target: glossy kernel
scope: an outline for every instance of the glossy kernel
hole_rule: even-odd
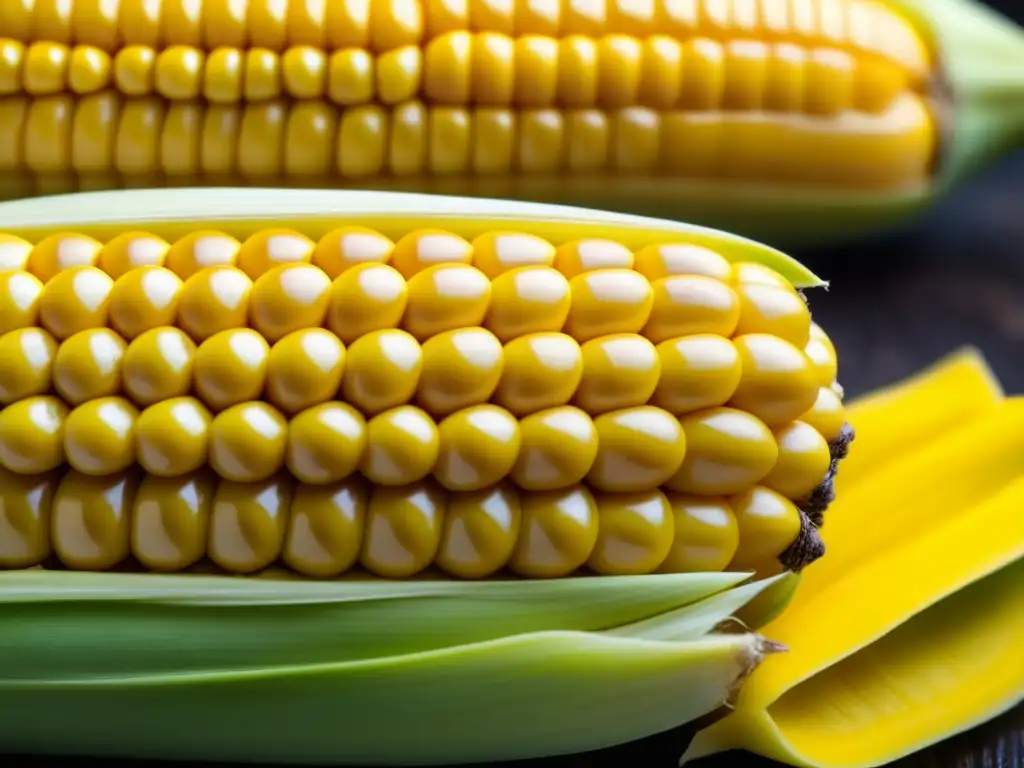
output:
[[[21,400],[0,410],[0,464],[6,469],[19,474],[38,474],[51,471],[64,464],[64,426],[69,411],[67,405],[58,398],[44,395]]]
[[[769,334],[784,339],[798,348],[804,348],[809,340],[811,317],[806,303],[802,297],[792,289],[755,283],[737,285],[736,289],[739,299],[739,315],[735,330],[736,335],[755,334]]]
[[[563,490],[525,493],[520,495],[522,520],[519,537],[508,566],[518,575],[529,578],[556,578],[568,576],[585,564],[596,546],[599,533],[598,511],[594,497],[585,487],[577,485]]]
[[[723,282],[714,278],[697,275],[678,275],[660,279],[652,284],[653,298],[652,310],[648,321],[642,330],[643,335],[656,344],[674,338],[698,334],[714,334],[729,338],[736,329],[740,316],[740,302],[735,291]]]
[[[127,400],[120,397],[108,397],[89,401],[71,410],[66,419],[64,427],[64,450],[67,462],[73,469],[84,474],[99,476],[111,474],[126,469],[136,462],[136,424],[140,412]]]
[[[250,294],[249,313],[251,326],[272,344],[287,335],[303,329],[316,328],[322,325],[327,313],[331,281],[323,271],[309,264],[288,264],[271,269],[262,274],[254,283]]]
[[[349,268],[333,282],[329,295],[329,307],[327,315],[327,327],[347,345],[374,331],[399,327],[408,302],[408,287],[401,274],[387,264],[367,263]]]
[[[32,274],[21,271],[0,271],[0,334],[37,325],[40,311],[40,303],[44,288],[43,283]]]
[[[0,272],[25,271],[33,248],[32,244],[21,238],[12,235],[0,233]]]
[[[620,333],[639,333],[648,321],[653,306],[654,296],[650,283],[635,271],[624,269],[602,269],[577,275],[570,282],[571,306],[564,331],[582,343],[596,337]]]
[[[71,406],[96,398],[117,395],[121,389],[121,369],[127,346],[124,340],[116,333],[105,327],[83,331],[67,339],[57,349],[54,342],[55,356],[53,360],[53,385],[58,394]],[[11,359],[6,357],[0,351],[0,359]],[[0,337],[0,347],[2,347],[4,337]]]
[[[321,328],[309,328],[288,334],[271,347],[267,363],[266,384],[266,399],[285,413],[290,415],[333,398],[339,389],[345,368],[346,352],[344,345],[335,335]]]
[[[831,459],[828,443],[815,428],[803,422],[797,421],[775,431],[775,435],[779,450],[777,462],[770,473],[761,481],[762,485],[790,499],[799,500],[804,499],[821,484],[829,470]]]
[[[358,560],[363,541],[369,504],[369,487],[362,478],[354,477],[328,485],[299,485],[292,500],[290,520],[281,558],[290,568],[303,575],[318,578],[327,578],[339,575],[353,567]]]
[[[439,435],[437,426],[427,413],[413,406],[400,406],[379,414],[367,422],[367,447],[360,464],[360,470],[366,478],[377,485],[400,486],[418,482],[427,476],[435,466],[439,453]]]
[[[289,522],[289,512],[294,492],[294,481],[286,475],[278,474],[259,481],[241,482],[222,480],[216,489],[209,527],[208,554],[213,562],[232,573],[252,573],[268,566],[278,558],[282,550]]]
[[[129,231],[121,234],[106,243],[99,252],[96,265],[116,281],[131,270],[141,267],[158,267],[162,265],[170,245],[164,240],[149,233]]]
[[[661,362],[654,345],[644,337],[636,334],[615,334],[586,341],[581,347],[582,367],[582,376],[573,403],[594,416],[613,410],[643,405],[648,402],[659,382]]]
[[[187,280],[196,273],[211,267],[232,267],[236,265],[241,244],[234,238],[224,233],[211,230],[201,230],[174,241],[165,256],[164,266],[172,271],[182,280]]]
[[[139,483],[139,475],[135,470],[100,476],[92,476],[72,471],[63,478],[54,495],[51,522],[52,545],[57,556],[66,567],[75,571],[102,571],[117,565],[130,555],[130,528],[132,507]]]
[[[734,286],[749,285],[761,285],[779,288],[796,292],[791,283],[780,274],[771,268],[755,262],[737,262],[733,267],[731,282]]]
[[[580,346],[568,335],[548,332],[531,334],[517,338],[504,346],[504,367],[500,381],[492,399],[516,416],[521,417],[545,409],[567,404],[571,400],[579,385],[583,375],[583,358]]]
[[[409,233],[396,242],[390,258],[390,265],[400,273],[407,280],[426,268],[442,264],[470,264],[473,252],[471,244],[457,235],[439,230],[427,229]]]
[[[135,426],[137,461],[150,474],[164,477],[182,476],[200,468],[207,463],[209,434],[212,416],[202,403],[192,397],[175,397],[151,405],[139,415]]]
[[[550,267],[555,262],[556,248],[545,240],[533,235],[514,232],[495,231],[486,233],[476,238],[472,243],[473,253],[472,264],[491,280],[509,271],[519,268],[530,266]]]
[[[207,268],[195,273],[185,281],[180,294],[178,309],[178,326],[199,343],[221,331],[247,327],[252,282],[245,273],[235,267],[225,266],[216,266]]]
[[[102,248],[102,244],[90,237],[73,233],[57,233],[45,238],[35,245],[27,262],[27,269],[43,283],[48,284],[58,273],[76,267],[95,266]]]
[[[58,273],[47,282],[41,296],[39,306],[39,321],[57,340],[63,340],[83,330],[107,326],[111,291],[113,286],[113,280],[98,268],[91,266],[78,266],[66,269]]]
[[[212,472],[204,469],[178,477],[165,477],[149,474],[143,478],[134,497],[131,516],[131,553],[148,572],[179,572],[199,561],[206,553],[209,526],[218,479]]]
[[[351,268],[364,264],[387,264],[395,243],[380,233],[368,228],[351,226],[337,229],[320,238],[315,247],[311,258],[312,264],[324,271],[332,281]]]
[[[818,431],[827,442],[831,442],[839,436],[846,421],[845,408],[839,395],[830,387],[821,387],[817,393],[814,405],[806,412],[800,416],[800,421],[808,424]]]
[[[482,328],[463,328],[434,336],[422,345],[423,363],[417,394],[418,404],[439,419],[461,408],[486,402],[496,390],[503,371],[503,350],[501,344],[493,334]]]
[[[808,341],[804,348],[804,353],[811,361],[817,373],[819,386],[824,387],[829,387],[836,381],[838,370],[837,354],[834,346],[830,338],[817,324],[811,323]]]
[[[778,457],[778,448],[773,434],[765,424],[749,413],[731,408],[722,407],[698,411],[680,418],[680,422],[687,439],[687,453],[679,470],[666,484],[672,491],[705,496],[719,496],[732,494],[746,489],[758,482],[770,472]]]
[[[539,412],[526,417],[520,423],[520,452],[510,474],[517,485],[525,490],[540,491],[563,489],[581,482],[594,464],[598,451],[598,434],[592,419],[580,409],[570,406],[563,406]]]
[[[632,252],[617,242],[605,240],[588,239],[569,242],[558,247],[554,260],[554,267],[563,275],[570,280],[583,273],[607,269],[616,269],[631,270],[634,265],[634,257]]]
[[[111,326],[127,340],[131,340],[145,332],[158,327],[174,325],[177,317],[178,304],[183,286],[181,279],[172,271],[160,266],[143,266],[134,269],[118,278],[111,289],[109,316]]]
[[[699,275],[723,281],[729,280],[732,274],[732,265],[723,257],[714,251],[699,245],[670,243],[646,246],[635,254],[634,269],[652,282],[671,276],[680,275]]]
[[[728,405],[752,413],[770,426],[779,426],[797,419],[814,405],[819,387],[816,372],[808,357],[797,347],[778,337],[764,334],[752,334],[735,338],[733,342],[740,357],[742,373],[739,385]]]
[[[726,500],[722,498],[690,496],[678,494],[667,494],[674,519],[674,538],[668,554],[658,570],[663,573],[716,572],[725,570],[734,557],[739,544],[739,532],[736,516]]]
[[[39,328],[24,328],[3,334],[0,339],[0,403],[7,405],[32,396],[45,394],[50,390],[55,360],[58,355],[58,345],[50,334]]]
[[[571,300],[570,284],[566,278],[555,269],[544,266],[525,266],[506,271],[492,279],[490,307],[482,324],[503,342],[533,333],[556,332],[561,331],[569,315]]]
[[[191,386],[196,346],[188,336],[177,328],[165,327],[147,331],[132,341],[128,346],[122,361],[122,382],[125,393],[140,407],[145,407],[164,400],[188,394]]]
[[[270,347],[261,335],[247,328],[223,331],[207,338],[196,350],[193,362],[193,385],[195,392],[211,410],[217,411],[251,400],[258,400],[264,388],[269,359]]]
[[[739,534],[739,547],[728,567],[730,571],[759,570],[772,563],[795,541],[801,530],[801,522],[799,510],[792,502],[772,490],[760,486],[756,486],[728,499],[736,517]]]
[[[371,491],[366,523],[366,531],[360,558],[361,565],[373,574],[387,578],[408,578],[422,571],[433,561],[441,542],[446,501],[444,492],[430,480],[399,487],[374,487]]]
[[[239,251],[236,264],[251,280],[255,281],[271,269],[287,264],[310,262],[315,245],[310,239],[298,232],[287,229],[267,229],[252,235],[243,242]]]
[[[735,392],[741,379],[741,365],[739,355],[731,340],[715,335],[696,335],[664,341],[656,347],[660,362],[660,377],[651,399],[652,404],[678,415],[701,409],[725,405]]]
[[[210,426],[209,463],[222,478],[239,483],[257,483],[268,479],[284,466],[287,442],[287,421],[273,406],[260,402],[247,402],[230,407],[215,416]]]
[[[368,438],[367,423],[363,415],[349,404],[340,402],[327,402],[305,410],[293,418],[289,423],[286,462],[287,469],[301,482],[311,484],[328,484],[343,480],[356,471],[366,451]]]
[[[627,493],[646,491],[663,484],[679,470],[687,451],[686,436],[675,417],[663,410],[650,406],[642,406],[605,413],[594,420],[598,438],[598,450],[596,459],[586,479],[590,487],[603,491]]]
[[[421,375],[423,363],[422,349],[413,337],[404,331],[395,328],[370,332],[357,340],[347,350],[346,368],[342,383],[343,398],[365,414],[371,417],[381,412],[410,402],[415,395]]]
[[[509,474],[518,457],[520,446],[519,425],[514,416],[504,409],[493,405],[486,404],[463,409],[447,417],[438,425],[439,441],[438,459],[433,471],[435,479],[448,491],[476,491],[495,484]]]
[[[487,312],[491,294],[491,283],[481,271],[468,265],[460,264],[443,264],[424,269],[408,280],[408,301],[401,327],[422,342],[437,334],[465,327],[476,327],[482,323]]]
[[[435,558],[435,564],[450,575],[464,579],[479,579],[492,575],[504,567],[511,558],[520,534],[522,515],[519,493],[513,486],[505,483],[476,491],[450,495],[445,515],[441,543]]]
[[[53,498],[60,479],[60,472],[53,472],[37,475],[19,475],[0,468],[0,528],[5,533],[0,539],[0,568],[7,569],[29,568],[40,564],[51,554],[50,525]]]
[[[658,489],[643,492],[599,494],[595,497],[598,513],[598,535],[596,544],[588,560],[588,567],[596,573],[606,575],[638,575],[654,572],[667,557],[674,540],[674,515],[667,499]]]

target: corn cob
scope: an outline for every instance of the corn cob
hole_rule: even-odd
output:
[[[205,557],[228,572],[254,573],[280,561],[305,576],[334,576],[358,565],[377,576],[403,578],[435,566],[452,576],[478,579],[505,569],[525,577],[565,577],[582,567],[608,575],[736,569],[770,573],[781,564],[798,569],[820,555],[814,533],[831,495],[831,477],[850,437],[842,429],[825,434],[801,419],[836,382],[836,353],[824,331],[812,323],[805,300],[780,273],[755,261],[731,261],[705,244],[656,240],[631,248],[619,240],[582,236],[559,241],[522,230],[486,230],[468,240],[441,215],[433,228],[415,228],[392,240],[379,230],[345,225],[312,240],[296,228],[258,228],[243,238],[208,228],[165,240],[162,225],[120,233],[102,242],[82,230],[4,234],[9,263],[0,304],[0,348],[11,362],[0,375],[0,463],[9,475],[2,494],[11,535],[0,550],[0,566],[23,569],[55,557],[67,569],[111,569],[130,557],[149,570],[184,571]]]
[[[967,0],[703,0],[575,4],[404,0],[210,3],[71,0],[59,7],[34,0],[8,0],[0,8],[0,166],[6,196],[128,186],[264,183],[360,187],[536,199],[696,218],[713,225],[794,240],[831,231],[855,232],[905,216],[1019,139],[1016,71],[1024,53],[1018,30]]]

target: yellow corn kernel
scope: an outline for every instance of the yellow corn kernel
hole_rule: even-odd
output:
[[[410,402],[414,397],[418,388],[423,367],[423,353],[421,347],[411,335],[398,329],[386,329],[371,332],[359,338],[347,350],[346,370],[342,383],[342,393],[346,401],[356,406],[363,413],[372,417],[384,411]]]
[[[581,345],[582,376],[574,398],[574,404],[593,416],[609,411],[643,405],[651,398],[659,381],[661,370],[661,363],[655,346],[644,337],[636,334],[614,334],[590,340]]]
[[[819,385],[823,387],[829,387],[836,381],[838,370],[837,356],[835,348],[830,338],[817,324],[811,323],[809,331],[809,340],[804,348],[804,353],[811,361],[817,372]]]
[[[0,541],[0,568],[10,569],[29,568],[40,564],[51,554],[50,521],[54,497],[60,478],[60,473],[48,473],[40,475],[20,475],[0,469],[0,522],[6,534]]]
[[[331,399],[338,390],[342,380],[346,362],[346,351],[344,345],[335,335],[323,329],[314,327],[292,332],[272,345],[267,361],[265,398],[285,414],[293,414]]]
[[[806,303],[790,286],[779,287],[757,284],[738,284],[735,289],[739,299],[739,311],[738,322],[734,329],[736,335],[757,334],[770,334],[785,340],[802,349],[809,343],[811,319]]]
[[[349,404],[341,402],[326,402],[304,410],[289,421],[286,465],[291,474],[302,483],[317,485],[331,484],[344,480],[357,470],[366,450],[368,442],[367,423],[365,417]]]
[[[556,248],[541,238],[528,234],[509,231],[496,231],[487,233],[475,239],[472,243],[473,252],[472,265],[485,274],[489,280],[493,280],[499,276],[512,270],[525,267],[552,267],[556,258]]]
[[[569,403],[576,391],[583,377],[583,358],[580,346],[568,335],[557,333],[537,333],[517,338],[503,346],[504,364],[501,379],[491,399],[518,417]]]
[[[596,337],[620,333],[639,333],[649,319],[654,301],[654,296],[650,283],[635,271],[624,269],[602,269],[580,274],[570,280],[571,305],[564,331],[582,343]]]
[[[520,421],[520,452],[510,474],[518,486],[527,491],[549,491],[567,488],[582,482],[593,465],[598,453],[598,433],[590,416],[580,409],[570,406],[563,406],[534,413]]]
[[[736,553],[728,566],[729,570],[742,571],[763,569],[777,563],[777,558],[795,541],[801,530],[800,512],[792,502],[773,491],[763,487],[756,486],[728,499],[735,514],[739,533],[739,543]]]
[[[285,229],[265,229],[251,236],[242,243],[237,259],[237,266],[254,281],[273,268],[288,264],[310,262],[315,244],[301,233]]]
[[[186,279],[179,295],[178,312],[178,326],[199,344],[219,332],[247,326],[252,281],[242,270],[229,266],[211,266],[194,273]]]
[[[698,334],[663,342],[656,347],[660,365],[660,375],[650,403],[678,415],[698,410],[725,405],[735,393],[741,379],[741,367],[739,354],[730,340],[717,335]]]
[[[814,404],[811,409],[800,416],[800,421],[808,424],[816,429],[826,441],[830,442],[838,437],[845,423],[845,410],[841,398],[832,388],[823,387],[818,390]]]
[[[634,265],[634,254],[618,242],[603,240],[580,240],[567,243],[559,247],[556,252],[553,265],[563,276],[570,280],[580,274],[603,269],[632,269]]]
[[[221,480],[215,493],[209,525],[208,555],[215,564],[233,573],[251,573],[265,568],[280,557],[288,522],[288,513],[295,490],[294,480],[284,475],[278,474],[261,481],[239,482]]]
[[[305,575],[315,577],[333,577],[351,568],[358,559],[363,541],[369,503],[369,487],[362,478],[355,477],[329,485],[315,485],[299,484],[291,503],[288,527],[281,558],[290,568]]]
[[[596,546],[599,533],[598,512],[595,499],[585,487],[578,485],[561,490],[525,493],[520,496],[522,520],[519,537],[508,565],[516,575],[531,578],[556,578],[570,575],[586,563]]]
[[[284,465],[287,441],[287,422],[277,409],[265,403],[254,401],[232,406],[220,412],[214,417],[209,429],[209,464],[221,477],[239,484],[257,483],[266,481],[277,473]]]
[[[739,544],[739,529],[735,514],[727,501],[721,498],[668,494],[667,498],[674,518],[674,537],[667,556],[657,570],[663,573],[712,572],[725,570],[735,555]]]
[[[719,280],[699,275],[677,275],[663,278],[651,284],[653,301],[649,318],[641,333],[656,344],[670,339],[697,334],[712,334],[730,338],[736,330],[741,316],[742,304],[735,291]]]
[[[775,432],[779,452],[776,464],[760,483],[789,499],[804,500],[822,483],[829,469],[831,460],[829,444],[815,428],[803,422],[797,421]]]
[[[106,243],[99,252],[96,265],[116,281],[130,271],[143,266],[161,267],[170,245],[162,239],[144,232],[125,232]]]
[[[367,511],[366,531],[359,563],[373,574],[389,578],[405,578],[415,575],[431,564],[440,545],[446,502],[444,492],[429,480],[400,487],[377,486],[372,489]]]
[[[346,344],[352,344],[364,336],[375,331],[398,327],[408,305],[408,286],[401,274],[389,265],[372,262],[353,266],[345,271],[333,281],[330,291],[326,325]]]
[[[382,486],[403,486],[418,482],[426,478],[436,464],[439,454],[439,435],[437,426],[427,413],[413,406],[400,406],[379,414],[367,422],[367,447],[359,467],[362,474],[374,484]]]
[[[607,413],[595,418],[594,423],[598,438],[597,456],[587,478],[588,484],[597,490],[622,493],[646,491],[664,484],[679,471],[687,451],[687,437],[679,423],[671,414],[652,406],[641,406]]]
[[[146,407],[170,398],[187,395],[191,387],[196,345],[183,331],[173,327],[164,327],[147,331],[130,342],[121,362],[122,382],[126,394],[140,407]]]
[[[193,361],[193,388],[196,394],[211,410],[218,412],[247,401],[259,399],[265,384],[270,348],[265,339],[250,329],[243,328],[225,330],[210,336],[197,347]]]
[[[459,264],[453,265],[442,264],[422,270],[408,281],[408,299],[405,313],[402,319],[402,327],[421,342],[440,333],[464,327],[478,327],[483,321],[490,303],[491,283],[483,273],[472,266]]]
[[[241,245],[237,240],[221,232],[200,230],[176,240],[165,255],[164,266],[172,271],[182,280],[187,280],[199,271],[212,267],[232,267],[236,265]]]
[[[746,489],[763,479],[773,468],[778,457],[778,447],[774,436],[765,424],[749,413],[731,408],[722,407],[698,411],[682,417],[679,422],[686,437],[686,453],[678,472],[664,483],[671,491],[704,496],[727,496]]]
[[[722,281],[728,281],[732,274],[732,265],[723,257],[714,251],[697,245],[681,243],[669,243],[646,246],[635,254],[634,269],[653,283],[664,278],[679,275],[694,275],[707,277]]]
[[[493,394],[499,383],[503,369],[504,359],[502,345],[496,337],[484,328],[463,328],[434,336],[422,345],[422,367],[417,390],[417,402],[434,416],[441,418],[462,408],[486,402]]]
[[[511,558],[520,534],[522,517],[520,495],[513,486],[504,483],[477,491],[454,494],[449,498],[444,517],[444,527],[434,563],[444,571],[458,578],[469,579],[486,578],[505,566]]]
[[[173,397],[152,405],[142,411],[135,423],[135,433],[137,461],[149,474],[164,477],[183,476],[201,468],[206,464],[208,456],[208,437],[212,417],[208,410],[194,397]]]
[[[42,282],[29,272],[13,271],[0,272],[0,333],[7,333],[11,331],[36,325],[39,317],[40,301],[44,287]]]
[[[64,426],[69,410],[66,404],[57,397],[42,395],[19,400],[0,410],[0,465],[12,472],[29,475],[48,472],[61,466],[65,461],[63,440]]]
[[[673,511],[665,495],[656,488],[645,492],[598,494],[595,499],[598,512],[598,535],[596,544],[588,560],[589,568],[600,575],[629,575],[650,573],[658,569],[670,552],[675,536]]]
[[[127,400],[120,397],[108,397],[89,401],[71,410],[65,421],[63,430],[64,452],[68,464],[79,473],[92,476],[110,475],[126,469],[135,463],[135,425],[140,412]]]
[[[561,331],[569,315],[572,298],[569,282],[558,270],[539,265],[518,267],[502,273],[492,279],[490,304],[483,325],[504,343],[526,334]]]
[[[486,404],[467,408],[447,416],[438,426],[439,452],[433,475],[440,485],[450,491],[478,491],[499,482],[511,471],[520,451],[520,433],[519,424],[511,413],[497,406]]]
[[[28,260],[33,248],[32,244],[20,238],[9,235],[0,234],[0,274],[12,271],[23,271],[27,269]]]
[[[332,231],[318,240],[311,257],[312,264],[322,270],[332,281],[351,268],[367,263],[376,264],[387,264],[395,244],[379,232],[363,227],[344,227]]]
[[[75,266],[57,273],[45,285],[39,300],[39,323],[58,339],[63,340],[83,330],[106,326],[109,312],[110,296],[113,285],[111,278],[98,268],[91,266]]]
[[[130,529],[132,506],[141,479],[138,471],[129,471],[101,476],[92,476],[72,471],[62,479],[54,494],[51,515],[51,533],[53,550],[63,565],[72,570],[105,570],[118,564],[130,555]]]
[[[55,354],[52,360],[52,377],[54,389],[64,401],[73,406],[96,398],[113,396],[120,393],[122,385],[122,367],[127,347],[125,340],[116,333],[106,328],[96,328],[83,331],[68,338],[57,347],[53,341]],[[0,348],[4,343],[4,337],[0,337]]]
[[[23,328],[0,335],[0,360],[4,361],[0,369],[0,403],[7,405],[32,396],[45,394],[50,390],[58,347],[57,343],[49,333],[39,328]]]
[[[252,327],[269,341],[273,343],[296,331],[322,325],[327,314],[331,281],[323,271],[309,264],[286,264],[266,271],[255,280],[250,294],[249,307],[249,320]]]
[[[115,281],[110,293],[109,319],[111,326],[124,338],[130,340],[146,332],[159,327],[173,325],[176,321],[179,301],[183,286],[182,280],[172,271],[161,266],[141,266],[129,270]]]
[[[207,470],[201,470],[181,477],[163,477],[147,473],[137,488],[131,510],[131,553],[146,570],[154,572],[176,572],[184,570],[205,556],[208,532],[218,478]]]
[[[71,233],[58,233],[45,238],[34,246],[27,262],[27,270],[46,285],[60,272],[76,267],[96,265],[102,246],[98,241],[88,237]]]
[[[765,334],[750,334],[734,338],[733,342],[740,356],[742,373],[739,385],[730,401],[731,405],[756,416],[770,426],[778,426],[798,418],[813,406],[819,388],[814,367],[801,349],[778,337]]]

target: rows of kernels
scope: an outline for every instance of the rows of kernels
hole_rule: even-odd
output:
[[[422,190],[423,181],[434,177],[461,183],[484,177],[513,191],[519,178],[607,173],[629,177],[755,179],[848,188],[902,187],[929,177],[937,139],[935,119],[923,97],[901,93],[878,115],[842,111],[826,117],[788,112],[658,110],[642,106],[615,108],[527,108],[427,105],[417,99],[396,105],[341,107],[321,99],[219,105],[202,102],[168,102],[158,97],[128,97],[106,91],[86,96],[0,97],[0,168],[11,174],[9,184],[28,184],[27,194],[125,186],[232,184],[364,185],[387,177],[389,186]]]
[[[69,46],[51,42],[22,43],[0,38],[0,96],[22,94],[38,97],[72,93],[83,97],[110,89],[129,97],[157,96],[173,101],[203,100],[217,105],[278,99],[323,99],[344,108],[375,102],[389,107],[418,97],[433,105],[515,106],[521,108],[567,107],[571,108],[647,106],[654,109],[739,110],[760,109],[830,115],[849,108],[877,114],[911,86],[911,76],[897,66],[830,46],[810,49],[798,45],[746,40],[720,42],[705,37],[677,40],[661,35],[643,39],[619,33],[597,38],[574,36],[563,39],[540,35],[509,36],[498,33],[459,31],[442,34],[422,48],[409,46],[379,54],[354,48],[331,52],[305,45],[291,47],[279,54],[263,48],[243,49],[223,47],[208,53],[193,46],[177,45],[159,51],[147,46],[126,46],[112,56],[91,46]]]
[[[106,570],[133,556],[146,570],[184,571],[205,556],[229,572],[254,573],[278,561],[308,577],[332,577],[359,566],[379,576],[409,578],[432,565],[458,578],[485,578],[506,568],[523,577],[548,578],[568,576],[582,568],[611,575],[722,570],[738,559],[774,552],[787,532],[784,516],[771,521],[754,519],[759,497],[739,499],[736,508],[725,498],[698,498],[652,491],[622,494],[594,492],[579,484],[559,491],[527,492],[503,482],[470,492],[449,492],[429,480],[400,487],[378,486],[356,477],[326,485],[309,485],[283,472],[255,484],[224,480],[203,468],[172,479],[131,469],[101,477],[76,472],[2,476],[0,516],[9,534],[0,539],[0,568],[24,568],[45,562],[52,554],[66,567],[78,570]],[[748,548],[745,535],[766,536]]]

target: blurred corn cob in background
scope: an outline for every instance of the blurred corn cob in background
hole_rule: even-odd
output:
[[[264,0],[191,2],[3,0],[0,11],[0,164],[4,194],[11,197],[123,186],[234,184],[360,187],[569,202],[687,219],[782,242],[839,237],[902,218],[1021,139],[1024,39],[1008,22],[966,0],[712,0],[579,3],[445,0]]]

